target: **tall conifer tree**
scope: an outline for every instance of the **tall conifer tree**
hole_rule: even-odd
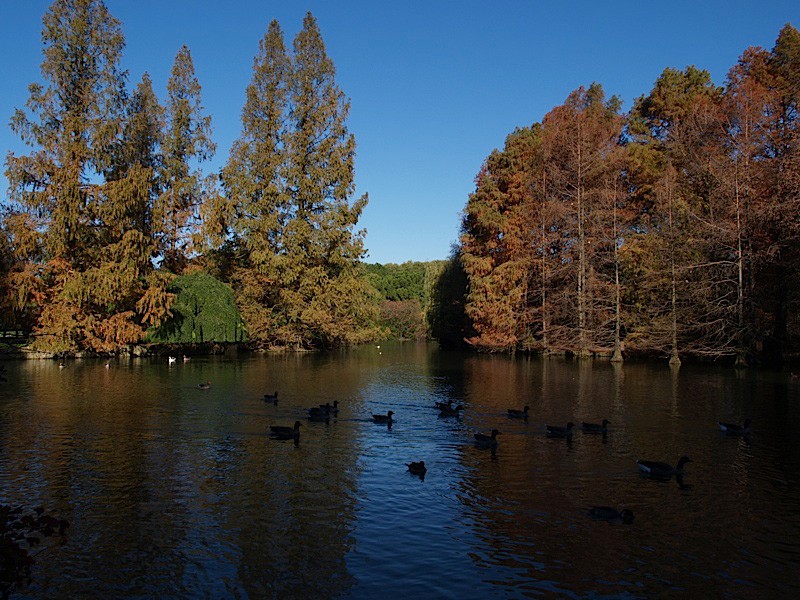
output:
[[[633,187],[641,185],[640,177],[649,179],[647,196],[652,200],[647,213],[650,228],[647,236],[631,240],[629,257],[635,256],[647,270],[636,283],[640,294],[647,290],[650,300],[646,305],[648,312],[636,336],[636,343],[669,352],[672,364],[679,364],[679,352],[687,351],[693,354],[719,355],[729,353],[736,336],[735,309],[728,300],[732,293],[728,285],[733,279],[731,253],[726,250],[735,244],[721,217],[716,166],[720,160],[721,146],[720,136],[725,130],[718,118],[723,89],[712,83],[709,72],[691,66],[682,71],[670,68],[664,70],[649,94],[636,100],[631,115],[631,129],[635,137],[634,145],[649,146],[658,156],[646,173],[642,172],[632,178]]]
[[[156,248],[152,245],[153,235],[153,213],[154,203],[159,194],[160,146],[163,138],[164,112],[155,95],[149,75],[145,73],[127,103],[125,120],[121,137],[118,142],[113,163],[106,173],[107,181],[114,182],[119,201],[112,206],[114,213],[108,217],[110,227],[119,233],[132,229],[139,230],[151,246],[148,250],[148,255],[155,255]],[[126,181],[131,185],[122,185]]]
[[[284,147],[287,113],[287,90],[291,67],[279,23],[273,20],[260,44],[253,66],[253,78],[246,91],[246,100],[242,113],[242,134],[234,144],[228,162],[221,173],[226,200],[215,220],[225,221],[230,229],[238,260],[232,275],[241,312],[248,325],[250,334],[255,339],[267,339],[276,329],[274,307],[277,301],[277,258],[282,250],[282,228],[288,208],[283,179],[285,156]]]
[[[169,314],[169,308],[175,296],[167,291],[171,278],[169,272],[153,269],[149,259],[159,256],[157,235],[164,223],[155,218],[155,207],[162,189],[162,161],[161,148],[164,138],[165,112],[154,93],[149,75],[145,73],[127,105],[127,117],[121,141],[121,168],[128,171],[127,178],[137,183],[132,186],[125,186],[120,189],[120,197],[128,202],[121,203],[125,211],[114,221],[122,227],[124,232],[138,232],[141,236],[142,251],[140,255],[142,273],[145,277],[143,294],[135,306],[145,326],[158,326]]]
[[[190,50],[184,45],[176,56],[168,83],[168,97],[166,105],[167,124],[162,149],[163,156],[162,177],[163,192],[159,200],[157,217],[160,221],[160,250],[163,254],[164,268],[179,274],[184,268],[196,242],[201,206],[210,192],[211,182],[203,177],[199,170],[192,168],[198,163],[211,159],[217,149],[211,138],[211,116],[204,115],[201,96],[201,87],[196,76]]]
[[[45,84],[34,83],[29,86],[28,114],[19,108],[12,119],[12,129],[26,142],[39,149],[26,156],[10,156],[7,164],[13,200],[44,215],[47,234],[44,243],[49,257],[79,266],[86,258],[97,229],[91,224],[100,199],[91,177],[109,167],[112,147],[121,128],[124,75],[118,65],[124,44],[119,22],[109,14],[103,2],[96,0],[56,0],[45,15],[43,31],[44,60],[40,68]]]
[[[124,89],[126,73],[118,67],[124,43],[119,22],[110,15],[102,0],[55,0],[43,20],[44,59],[41,69],[44,83],[31,85],[27,112],[18,109],[12,120],[12,128],[36,150],[25,156],[9,155],[6,163],[14,212],[8,220],[16,259],[13,276],[16,308],[34,319],[36,338],[34,346],[57,352],[85,349],[111,352],[141,339],[146,327],[166,315],[169,300],[162,281],[155,277],[150,259],[154,249],[151,235],[152,205],[157,189],[155,169],[160,113],[148,78],[143,79],[128,104]]]
[[[315,18],[307,12],[301,30],[294,41],[293,74],[289,90],[290,128],[286,141],[286,191],[289,197],[290,213],[284,228],[284,259],[281,265],[281,304],[288,321],[280,334],[289,344],[304,345],[314,343],[333,344],[361,337],[363,327],[372,317],[366,310],[370,305],[366,284],[356,271],[363,254],[363,232],[352,231],[368,201],[366,194],[351,204],[349,199],[354,190],[355,138],[347,132],[346,121],[349,111],[349,102],[336,84],[334,64],[328,56]]]
[[[503,151],[496,150],[487,158],[476,180],[476,189],[469,197],[462,225],[461,247],[461,260],[470,280],[470,290],[466,310],[478,335],[468,340],[471,345],[484,350],[512,350],[530,342],[531,322],[528,307],[528,289],[538,265],[532,259],[533,242],[530,227],[530,214],[534,209],[532,205],[532,171],[535,156],[541,144],[541,126],[537,124],[532,127],[518,129],[508,136]]]
[[[44,84],[31,84],[27,113],[18,109],[12,120],[12,129],[37,150],[26,156],[8,156],[7,168],[12,198],[23,217],[17,221],[16,238],[27,265],[20,269],[19,285],[18,306],[26,306],[32,298],[39,308],[38,343],[51,350],[69,350],[84,346],[103,350],[138,339],[140,331],[130,306],[136,302],[136,266],[141,240],[126,240],[125,248],[132,259],[107,253],[107,246],[121,243],[120,237],[109,231],[109,218],[120,198],[102,183],[102,175],[112,167],[116,141],[122,129],[125,73],[118,66],[124,42],[118,21],[111,16],[101,0],[55,0],[43,19],[44,60],[41,67]],[[31,260],[39,263],[39,269],[31,269]],[[42,234],[37,243],[30,243],[38,234]]]
[[[218,220],[225,221],[233,237],[237,266],[232,277],[237,283],[239,306],[247,321],[251,338],[265,343],[294,347],[329,346],[368,338],[376,333],[370,327],[376,316],[376,306],[360,270],[364,233],[353,230],[368,200],[365,196],[353,202],[355,141],[345,125],[350,105],[334,81],[335,69],[326,51],[315,19],[309,12],[294,43],[294,56],[287,57],[279,25],[273,21],[260,45],[243,113],[243,131],[222,174],[227,203],[219,206]]]
[[[595,83],[587,88],[582,87],[570,94],[564,104],[550,111],[544,120],[543,148],[545,156],[549,193],[566,207],[561,222],[563,263],[575,266],[569,273],[575,292],[573,314],[564,313],[562,322],[572,338],[569,342],[580,356],[589,356],[593,347],[609,348],[613,331],[612,309],[614,292],[607,277],[601,277],[599,249],[612,247],[607,240],[613,228],[611,215],[602,211],[608,181],[616,170],[612,158],[621,133],[622,121],[619,112],[621,101],[614,95],[607,101],[601,85]]]
[[[773,317],[769,341],[771,352],[775,358],[781,359],[788,348],[790,324],[794,317],[792,305],[796,305],[800,296],[800,287],[795,284],[800,266],[800,212],[797,207],[800,196],[800,31],[788,23],[780,31],[768,60],[767,84],[772,95],[766,107],[770,119],[768,144],[764,148],[767,159],[763,172],[770,190],[766,202],[760,207],[763,239],[768,245],[760,254],[764,262],[760,280],[763,292],[763,305]]]

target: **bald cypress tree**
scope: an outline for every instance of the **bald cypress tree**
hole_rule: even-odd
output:
[[[150,76],[146,72],[127,102],[122,134],[117,142],[110,168],[106,170],[105,177],[108,183],[107,188],[116,201],[106,204],[108,215],[107,242],[119,239],[126,230],[138,230],[148,242],[147,258],[155,254],[155,248],[151,243],[153,236],[153,204],[159,193],[160,146],[163,138],[164,112],[153,90]]]
[[[762,267],[757,282],[763,293],[759,303],[765,310],[773,315],[770,335],[767,339],[771,355],[781,360],[787,349],[791,324],[796,318],[796,307],[800,293],[800,287],[796,285],[800,262],[800,212],[797,208],[797,202],[800,197],[800,31],[788,23],[780,31],[767,63],[768,72],[761,75],[771,93],[766,108],[769,135],[762,152],[768,158],[762,172],[769,190],[764,196],[767,202],[759,202],[758,217],[766,244],[759,248],[758,257]]]
[[[284,252],[280,266],[281,284],[281,305],[287,321],[279,333],[285,342],[301,345],[320,343],[327,345],[357,340],[370,334],[362,328],[373,318],[366,283],[356,270],[364,253],[363,243],[364,231],[352,231],[369,199],[365,195],[351,203],[350,198],[354,191],[355,138],[345,127],[350,103],[335,83],[335,67],[327,54],[316,20],[309,11],[305,16],[302,29],[294,40],[293,75],[289,90],[290,126],[286,141],[286,163],[285,182],[290,208],[284,228]]]
[[[235,142],[221,177],[226,199],[207,223],[222,221],[227,225],[238,260],[231,274],[239,306],[253,338],[267,340],[277,327],[277,315],[273,309],[277,302],[277,260],[282,248],[282,228],[288,208],[283,177],[285,156],[284,147],[288,113],[287,90],[291,67],[279,23],[273,19],[259,45],[259,51],[254,60],[252,80],[246,91],[246,100],[242,113],[242,134]]]
[[[531,232],[537,229],[530,227],[531,215],[534,211],[532,193],[534,157],[541,147],[541,126],[537,124],[532,127],[519,128],[507,137],[504,149],[493,151],[486,160],[476,179],[476,190],[469,196],[462,223],[461,248],[460,260],[470,280],[470,289],[465,308],[478,335],[466,341],[477,348],[490,351],[513,350],[525,343],[532,326],[528,306],[529,284],[537,264],[531,257]]]
[[[109,166],[110,150],[121,128],[124,75],[118,64],[124,44],[119,22],[109,14],[104,4],[97,0],[56,0],[45,15],[43,28],[44,60],[40,69],[45,82],[29,85],[28,112],[18,109],[11,120],[11,127],[24,141],[38,149],[26,156],[9,156],[7,163],[12,198],[25,208],[36,209],[43,214],[48,234],[43,242],[49,257],[79,264],[87,258],[86,254],[96,233],[91,221],[99,203],[96,186],[90,182],[93,174],[100,173]]]
[[[574,266],[565,275],[571,290],[562,289],[565,298],[574,298],[573,309],[563,313],[560,319],[554,318],[554,325],[560,321],[563,341],[580,357],[589,357],[594,350],[610,347],[614,321],[609,310],[613,303],[614,289],[603,275],[601,251],[614,245],[606,240],[612,228],[612,218],[604,209],[610,203],[603,201],[608,191],[608,181],[613,178],[616,167],[612,159],[622,125],[619,110],[620,100],[614,96],[607,100],[601,85],[594,83],[587,88],[581,87],[570,94],[564,104],[546,114],[543,125],[543,148],[546,159],[545,169],[550,193],[565,209],[559,226],[564,240],[568,240],[562,247],[562,264]],[[556,331],[553,327],[551,342],[555,342]]]
[[[119,22],[110,15],[102,0],[55,0],[44,17],[42,83],[31,84],[27,111],[16,110],[11,128],[35,149],[24,157],[10,154],[6,162],[14,213],[9,220],[15,257],[13,280],[15,308],[34,317],[37,347],[57,352],[85,349],[112,351],[141,339],[146,323],[165,310],[151,293],[150,302],[141,303],[149,294],[152,246],[147,230],[155,182],[150,141],[136,149],[133,140],[123,141],[123,134],[150,135],[136,118],[154,119],[146,80],[137,91],[141,106],[126,115],[125,72],[118,67],[124,43]]]
[[[139,278],[143,288],[136,305],[136,310],[144,327],[157,326],[169,315],[169,309],[175,295],[166,291],[171,279],[169,272],[154,269],[149,259],[159,256],[158,232],[163,230],[163,222],[156,218],[155,211],[159,196],[163,189],[162,182],[163,162],[161,150],[164,139],[165,111],[154,93],[149,75],[145,73],[127,105],[127,117],[120,145],[122,149],[121,168],[127,171],[125,178],[134,185],[123,186],[119,191],[121,213],[115,221],[123,236],[138,236],[141,244]]]
[[[163,267],[178,274],[183,270],[195,245],[201,207],[213,187],[210,180],[203,177],[196,164],[213,158],[216,148],[211,138],[211,117],[203,113],[201,87],[196,75],[190,51],[187,46],[182,46],[175,58],[168,84],[168,96],[166,104],[166,130],[162,147],[163,161],[161,174],[163,191],[157,204],[156,218],[159,222],[159,249],[163,258]]]
[[[273,20],[261,44],[242,117],[243,131],[222,174],[226,198],[216,215],[231,233],[236,265],[232,277],[240,309],[248,324],[250,337],[261,342],[299,348],[334,345],[366,339],[375,334],[372,325],[377,316],[377,306],[360,271],[364,233],[353,231],[367,202],[366,196],[353,201],[355,141],[345,126],[350,104],[335,83],[335,67],[327,54],[315,19],[309,12],[293,46],[293,56],[287,56],[280,27]]]

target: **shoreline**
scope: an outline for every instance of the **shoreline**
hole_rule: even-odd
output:
[[[297,350],[284,347],[266,348],[255,348],[247,343],[237,342],[206,342],[202,343],[165,344],[161,343],[145,344],[139,344],[123,348],[116,352],[109,352],[105,353],[86,350],[74,352],[49,352],[33,350],[26,347],[0,349],[0,360],[44,360],[79,359],[139,358],[157,356],[209,356],[226,354],[232,352],[247,352],[251,353],[268,352],[311,352],[315,350]]]
[[[33,350],[25,347],[11,348],[0,348],[0,361],[13,360],[115,359],[166,356],[183,357],[221,355],[235,353],[311,353],[325,350],[284,347],[257,347],[247,342],[204,342],[202,343],[161,343],[139,344],[123,348],[116,352],[103,353],[85,350],[74,352],[47,352]],[[627,352],[622,362],[612,361],[613,351],[595,351],[583,359],[570,352],[533,352],[489,353],[472,350],[468,348],[457,349],[477,355],[486,354],[493,355],[502,354],[522,356],[544,360],[558,359],[568,361],[590,361],[599,363],[632,364],[643,362],[667,362],[670,358],[656,354]],[[713,359],[704,359],[688,355],[681,356],[681,361],[685,366],[696,365],[716,366],[733,369],[763,370],[780,371],[800,363],[800,356],[789,354],[779,363],[754,362],[744,367],[736,365],[734,356],[724,356]],[[437,339],[428,341],[436,343]]]

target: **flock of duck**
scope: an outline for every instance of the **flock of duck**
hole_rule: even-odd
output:
[[[668,480],[674,477],[681,483],[685,465],[692,460],[686,456],[681,456],[675,466],[665,462],[650,460],[637,460],[637,466],[643,474],[654,479]],[[633,512],[628,509],[619,510],[609,506],[595,506],[588,511],[591,517],[604,520],[631,523],[634,517]],[[338,400],[306,409],[306,418],[310,421],[321,421],[326,422],[339,414]],[[270,425],[270,437],[279,440],[294,440],[295,444],[299,443],[300,428],[303,424],[298,420],[291,426]],[[719,429],[727,435],[748,437],[750,433],[752,421],[748,418],[740,425],[736,423],[718,422]],[[502,433],[494,428],[489,434],[474,433],[474,444],[481,448],[491,448],[493,453],[498,445],[497,436]],[[572,421],[563,426],[545,424],[548,437],[571,439],[575,425]],[[452,399],[445,402],[436,402],[434,406],[442,417],[459,417],[464,408],[461,404],[454,406]],[[603,419],[601,423],[581,422],[581,431],[585,434],[607,434],[610,421]],[[423,478],[428,471],[423,460],[406,464],[408,471]],[[386,414],[373,414],[372,419],[375,423],[386,424],[390,429],[395,420],[393,411],[389,410]],[[507,409],[507,416],[511,419],[528,419],[530,407],[526,405],[521,409]],[[271,394],[267,393],[262,396],[265,402],[278,403],[278,390]],[[201,390],[210,390],[212,385],[211,381],[200,382],[196,387]],[[169,356],[168,361],[170,365],[177,363],[177,357]],[[187,362],[191,359],[184,355],[182,361]],[[66,366],[60,361],[59,370]],[[799,376],[792,372],[793,379]]]
[[[686,456],[681,456],[675,466],[665,462],[652,460],[637,460],[637,465],[642,474],[658,480],[668,480],[674,477],[681,483],[685,465],[692,460]],[[634,516],[630,509],[618,509],[606,506],[594,506],[589,511],[589,515],[597,519],[627,523],[633,522]],[[306,409],[306,418],[310,421],[321,421],[326,422],[339,414],[338,400]],[[270,435],[273,439],[284,440],[294,440],[298,445],[301,423],[298,419],[293,426],[270,426]],[[736,436],[750,436],[751,419],[747,418],[742,424],[718,422],[719,429],[727,435]],[[498,446],[497,436],[502,433],[494,428],[490,433],[474,433],[474,445],[481,448],[491,448],[493,453]],[[575,425],[572,421],[563,426],[545,424],[548,437],[571,439]],[[434,408],[438,409],[441,417],[459,417],[464,408],[461,404],[454,406],[452,400],[445,402],[436,402]],[[610,421],[604,418],[601,423],[581,422],[581,431],[585,434],[607,434]],[[427,472],[424,460],[406,463],[408,471],[423,478]],[[389,410],[386,414],[372,414],[372,422],[386,424],[390,429],[395,420],[393,411]],[[507,416],[511,419],[528,419],[530,407],[525,405],[523,409],[507,409]],[[273,394],[264,394],[263,400],[278,405],[278,391]],[[197,385],[201,389],[209,389],[211,381]]]

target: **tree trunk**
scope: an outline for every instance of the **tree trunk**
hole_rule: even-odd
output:
[[[584,359],[590,355],[586,338],[586,266],[586,261],[583,198],[582,146],[583,142],[580,127],[578,133],[577,188],[577,218],[579,257],[578,262],[577,285],[579,346],[577,356]]]
[[[549,353],[548,336],[547,301],[547,272],[546,270],[547,264],[546,260],[547,256],[547,244],[545,214],[545,208],[547,200],[546,185],[546,172],[542,173],[542,206],[540,211],[541,217],[541,246],[542,250],[541,267],[542,323],[542,348],[545,355]]]
[[[679,366],[681,363],[678,352],[677,329],[677,299],[674,236],[672,202],[672,186],[670,180],[668,186],[669,227],[670,237],[670,253],[671,275],[672,292],[671,297],[672,329],[672,348],[669,361],[670,366]]]
[[[744,274],[743,251],[742,231],[738,171],[738,161],[735,176],[736,223],[737,221],[737,264],[738,270],[737,293],[737,306],[738,330],[737,335],[738,339],[735,365],[738,369],[747,367],[745,340],[744,303]]]
[[[618,240],[616,200],[616,179],[614,189],[612,200],[613,214],[613,240],[614,256],[615,278],[615,327],[614,350],[611,360],[613,362],[623,362],[623,358],[621,350],[620,330],[621,328],[621,299],[619,269]]]

